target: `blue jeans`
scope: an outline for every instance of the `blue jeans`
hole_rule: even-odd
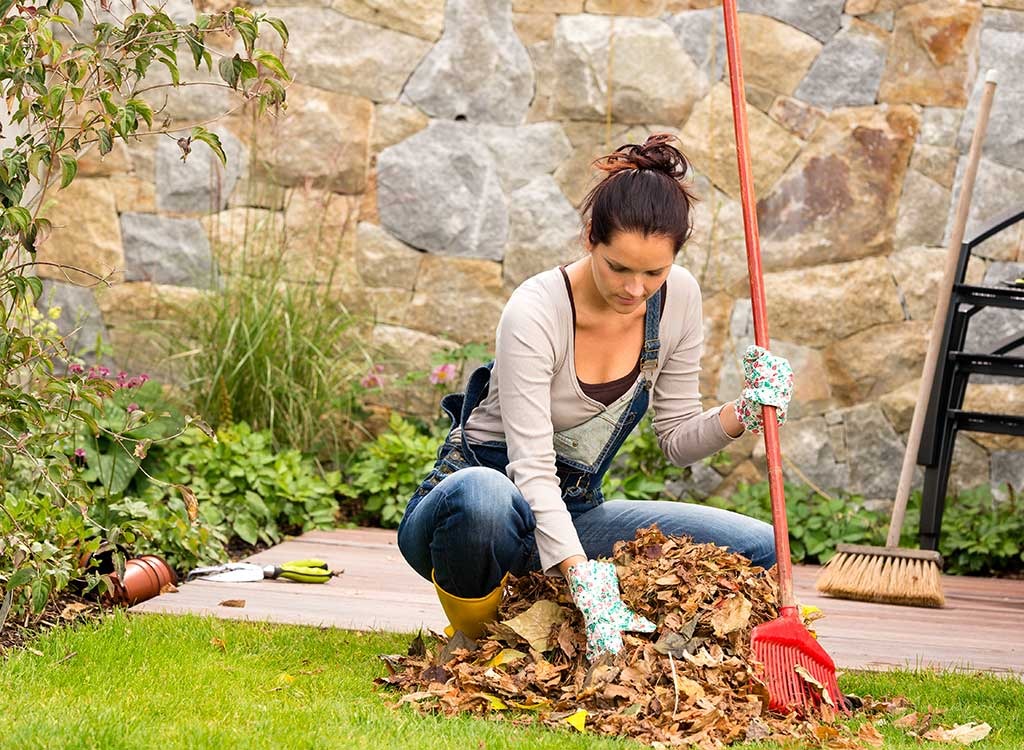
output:
[[[483,596],[497,588],[507,571],[517,575],[541,569],[534,537],[535,519],[528,504],[512,481],[502,471],[473,465],[446,476],[424,496],[414,497],[408,506],[398,532],[398,545],[404,557],[419,574],[430,581],[432,570],[439,586],[452,595],[468,599]],[[686,535],[698,543],[711,542],[748,557],[754,564],[767,568],[775,563],[773,526],[731,511],[681,502],[616,500],[601,502],[566,500],[583,549],[588,558],[609,557],[616,541],[633,539],[637,530],[655,524],[667,535]]]

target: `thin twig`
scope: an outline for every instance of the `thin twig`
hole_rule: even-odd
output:
[[[670,663],[674,690],[674,698],[673,717],[677,713],[679,700],[679,691],[677,679],[677,675],[673,657],[670,651],[668,654]]]

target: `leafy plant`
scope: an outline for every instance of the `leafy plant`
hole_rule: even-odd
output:
[[[88,8],[82,0],[53,0],[29,5],[0,0],[0,92],[11,114],[7,130],[12,142],[0,151],[0,510],[5,523],[0,529],[0,548],[13,552],[0,555],[0,629],[8,617],[39,615],[49,598],[77,574],[92,584],[109,584],[91,569],[77,570],[78,561],[89,567],[93,552],[113,551],[118,572],[123,572],[121,528],[101,525],[91,514],[95,495],[64,444],[79,434],[116,438],[120,431],[142,429],[147,415],[128,416],[123,426],[101,425],[96,415],[116,388],[103,378],[66,378],[57,368],[69,355],[55,328],[41,325],[33,310],[42,293],[35,256],[37,245],[51,233],[52,223],[40,214],[54,185],[65,188],[77,177],[79,158],[92,148],[108,154],[117,138],[170,135],[166,127],[154,124],[157,114],[146,98],[164,85],[144,87],[143,80],[154,62],[168,69],[174,86],[179,83],[178,50],[186,49],[196,70],[203,64],[212,70],[215,51],[205,45],[208,33],[238,33],[245,51],[223,56],[217,67],[226,84],[246,101],[255,102],[259,112],[284,104],[287,73],[276,56],[254,46],[261,26],[268,26],[287,43],[287,29],[280,20],[242,8],[197,17],[194,23],[178,26],[160,9],[129,13],[123,20],[96,22],[88,31],[76,30],[67,44],[54,31],[71,26],[70,10],[83,22]],[[175,139],[186,159],[195,141],[207,144],[223,163],[226,158],[218,138],[199,123]],[[106,481],[113,486],[117,472],[112,465]],[[89,17],[96,21],[96,9],[89,5]]]
[[[807,486],[786,482],[785,489],[792,559],[796,562],[815,563],[827,561],[834,553],[835,545],[840,543],[861,544],[877,544],[881,542],[887,528],[887,516],[865,509],[862,496],[848,494],[830,498],[819,495]],[[770,523],[772,516],[767,482],[749,484],[741,482],[728,498],[712,497],[705,502],[709,505],[735,511]]]
[[[681,499],[671,495],[666,488],[672,483],[689,478],[693,474],[690,467],[677,467],[668,461],[660,447],[652,425],[653,417],[647,413],[621,447],[604,479],[602,489],[606,497],[640,500]],[[713,466],[729,463],[725,454],[717,453],[703,461]]]
[[[337,508],[334,492],[341,478],[336,471],[321,475],[313,461],[296,449],[278,450],[274,448],[269,431],[254,431],[244,422],[218,429],[216,443],[194,433],[182,436],[176,449],[168,454],[157,477],[173,484],[187,484],[196,496],[201,521],[221,531],[226,541],[235,536],[248,544],[280,542],[282,534],[332,526]]]
[[[141,465],[154,460],[153,454],[168,449],[167,441],[185,430],[186,422],[178,408],[167,400],[161,385],[144,374],[130,378],[122,371],[114,381],[115,390],[96,407],[92,405],[84,406],[81,425],[68,443],[77,463],[85,466],[80,475],[83,481],[102,487],[107,497],[124,494],[139,479]],[[71,370],[81,378],[106,376],[106,368],[91,368],[87,377],[81,366],[72,365]],[[143,486],[149,481],[143,469]]]
[[[1019,500],[1011,485],[1004,486],[1009,499],[1003,502],[994,499],[990,485],[982,485],[972,489],[965,490],[950,498],[945,502],[939,550],[944,559],[944,571],[951,574],[968,575],[1002,575],[1024,571],[1024,514],[1020,513]],[[911,497],[901,543],[906,546],[916,546],[920,507],[920,492]]]
[[[337,491],[357,504],[365,521],[378,523],[385,527],[396,527],[401,520],[410,497],[433,467],[442,437],[438,428],[423,429],[394,413],[389,418],[389,428],[372,441],[365,444],[356,452],[344,470],[344,482]]]

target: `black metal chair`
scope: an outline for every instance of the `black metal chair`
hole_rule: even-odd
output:
[[[928,406],[917,461],[925,469],[919,532],[921,549],[937,550],[953,451],[958,431],[967,431],[1024,436],[1024,416],[963,411],[962,407],[970,376],[980,374],[1024,379],[1024,357],[1008,356],[1010,352],[1024,345],[1024,287],[994,287],[965,284],[967,267],[973,250],[983,242],[1024,220],[1024,209],[997,219],[971,239],[962,243]],[[984,353],[965,351],[969,324],[976,313],[988,307],[1008,308],[1021,311],[1019,330]]]

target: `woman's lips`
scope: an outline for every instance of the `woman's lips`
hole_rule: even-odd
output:
[[[625,305],[631,305],[635,304],[640,301],[639,298],[632,298],[620,296],[617,295],[616,298],[619,302]]]

